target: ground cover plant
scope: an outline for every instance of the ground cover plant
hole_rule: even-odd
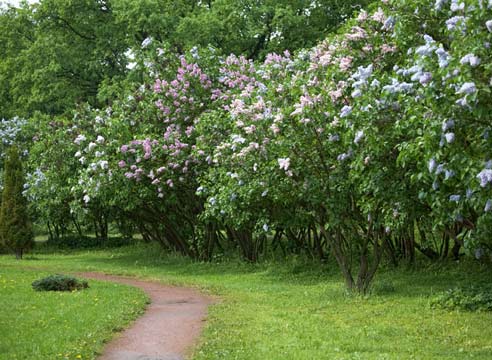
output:
[[[146,296],[139,290],[128,286],[92,281],[89,288],[83,291],[66,292],[36,291],[31,287],[33,281],[51,273],[42,270],[24,269],[8,266],[3,261],[0,267],[0,332],[1,336],[0,347],[0,359],[10,360],[33,359],[94,359],[105,343],[113,337],[115,332],[125,327],[143,311],[147,301]]]
[[[491,278],[486,265],[478,268],[473,264],[453,263],[434,264],[419,260],[417,268],[385,268],[378,274],[372,295],[368,297],[349,297],[332,263],[325,266],[314,265],[308,260],[303,258],[248,264],[237,260],[214,263],[195,262],[180,256],[170,255],[156,247],[140,246],[113,250],[78,252],[70,255],[36,254],[37,260],[28,261],[28,265],[56,271],[98,271],[156,280],[178,285],[195,286],[212,295],[219,296],[221,300],[210,308],[207,325],[192,359],[294,359],[488,359],[492,354],[492,330],[489,325],[492,314],[432,308],[431,301],[436,295],[449,289],[473,283],[487,283]],[[0,263],[11,271],[20,264],[9,257],[2,256]]]

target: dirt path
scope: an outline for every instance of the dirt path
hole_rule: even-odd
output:
[[[163,285],[157,282],[149,282],[127,277],[114,276],[97,273],[78,273],[83,278],[115,282],[134,286],[144,290],[151,299],[151,303],[147,308],[144,314],[133,323],[131,327],[121,333],[113,340],[107,344],[99,360],[183,360],[190,349],[195,343],[201,331],[207,312],[207,307],[212,301],[195,290],[191,289],[168,286]]]

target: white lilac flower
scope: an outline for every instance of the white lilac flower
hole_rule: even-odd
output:
[[[104,160],[103,160],[99,162],[99,167],[100,165],[101,169],[105,170],[108,169],[108,161]]]
[[[213,207],[216,203],[216,201],[215,197],[211,197],[208,201],[209,201],[209,202]]]
[[[95,157],[102,157],[104,154],[104,152],[96,151],[95,153]]]
[[[465,21],[465,17],[461,16],[454,16],[446,21],[447,29],[450,30],[454,30],[457,26],[460,23]]]
[[[246,139],[239,135],[234,134],[230,137],[232,138],[232,142],[235,143],[241,143],[241,144],[245,142],[246,140]]]
[[[455,123],[454,120],[450,119],[445,121],[442,123],[442,131],[445,132],[449,130],[454,127]]]
[[[83,134],[79,134],[81,135],[78,135],[74,141],[75,144],[80,145],[80,143],[86,140],[86,138]]]
[[[151,37],[148,37],[144,39],[141,44],[141,47],[144,48],[149,47],[147,46],[151,45],[152,41],[153,41]]]
[[[96,143],[92,142],[90,142],[88,146],[88,150],[90,151],[94,149],[96,147]]]
[[[488,160],[485,164],[485,169],[492,169],[492,160]]]
[[[448,144],[453,142],[455,139],[455,134],[451,132],[449,132],[444,135],[444,136]]]
[[[268,190],[266,190],[262,192],[261,196],[263,197],[267,196],[268,192]]]
[[[80,158],[82,155],[80,151],[77,151],[74,156],[77,158]]]
[[[362,130],[358,130],[356,134],[354,139],[354,143],[357,144],[364,138],[364,132]]]
[[[340,136],[337,134],[332,134],[334,135],[330,135],[328,138],[329,141],[332,142],[336,142],[340,140]]]
[[[89,195],[85,195],[83,198],[83,200],[86,204],[89,203],[90,199],[90,196]]]
[[[492,210],[492,200],[488,199],[485,205],[484,210],[486,212],[490,212],[488,211]]]
[[[492,33],[492,20],[487,20],[485,24],[488,31]]]
[[[454,195],[450,195],[449,197],[449,201],[454,202],[459,202],[461,200],[461,196],[460,195],[456,195],[456,194]]]
[[[290,158],[280,158],[279,157],[278,162],[280,169],[282,169],[286,171],[289,169],[290,163]]]
[[[457,94],[462,94],[469,95],[474,93],[477,91],[476,86],[474,82],[465,82],[461,87],[456,93]]]
[[[269,226],[266,224],[264,224],[263,227],[262,227],[265,232],[268,232],[269,230]]]
[[[103,138],[100,134],[99,136],[97,136],[96,142],[100,144],[103,144],[105,140],[104,137]]]
[[[469,64],[470,66],[475,67],[479,65],[481,61],[480,62],[480,58],[473,54],[467,54],[461,58],[460,63],[463,65]]]
[[[340,116],[342,118],[348,116],[352,111],[352,107],[347,105],[345,106],[341,109]]]
[[[337,156],[337,160],[342,162],[343,161],[348,160],[346,159],[350,158],[351,154],[350,152],[346,153],[343,153]]]
[[[485,187],[490,183],[492,183],[492,169],[484,169],[475,177],[480,180],[480,185],[481,187]]]

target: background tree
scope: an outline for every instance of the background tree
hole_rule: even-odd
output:
[[[22,259],[23,253],[34,245],[34,240],[32,228],[29,218],[26,198],[23,196],[24,178],[20,156],[17,148],[14,146],[9,149],[5,165],[4,180],[4,187],[2,197],[2,204],[0,210],[0,238],[1,242],[14,252],[17,259]]]

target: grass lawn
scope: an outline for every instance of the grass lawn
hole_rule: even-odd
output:
[[[285,262],[267,262],[257,265],[231,261],[220,263],[197,263],[178,257],[164,254],[154,247],[135,246],[112,250],[81,252],[70,254],[37,254],[32,259],[18,262],[10,257],[0,257],[0,268],[4,274],[18,274],[18,267],[25,266],[62,271],[99,271],[158,280],[167,283],[201,287],[206,292],[220,296],[222,300],[210,308],[209,319],[201,343],[194,353],[194,360],[239,359],[285,360],[322,359],[492,359],[492,313],[472,313],[431,309],[428,303],[434,294],[455,286],[492,281],[492,270],[484,265],[447,263],[433,266],[423,263],[413,271],[403,268],[395,270],[383,269],[377,275],[374,294],[368,298],[347,297],[340,276],[334,264],[322,266],[310,265],[298,258]],[[86,356],[92,351],[87,335],[81,340],[72,340],[73,345]],[[108,298],[110,293],[126,289],[99,284],[92,291],[101,290]],[[34,312],[25,317],[30,327],[39,322],[42,314]],[[88,307],[95,295],[76,294]],[[21,335],[25,347],[35,344],[30,335]],[[57,332],[59,326],[52,325],[43,332]],[[44,306],[34,299],[30,292],[33,306]],[[97,332],[91,330],[93,341],[98,338]],[[121,297],[114,294],[110,297],[116,301]],[[28,288],[30,278],[24,282]]]
[[[89,280],[89,289],[72,292],[36,292],[30,287],[33,281],[50,274],[45,271],[38,271],[2,266],[0,262],[0,360],[29,359],[35,360],[48,359],[93,359],[106,341],[112,337],[115,330],[123,328],[143,311],[147,300],[145,294],[138,289],[126,286]],[[33,263],[26,260],[26,264]]]

